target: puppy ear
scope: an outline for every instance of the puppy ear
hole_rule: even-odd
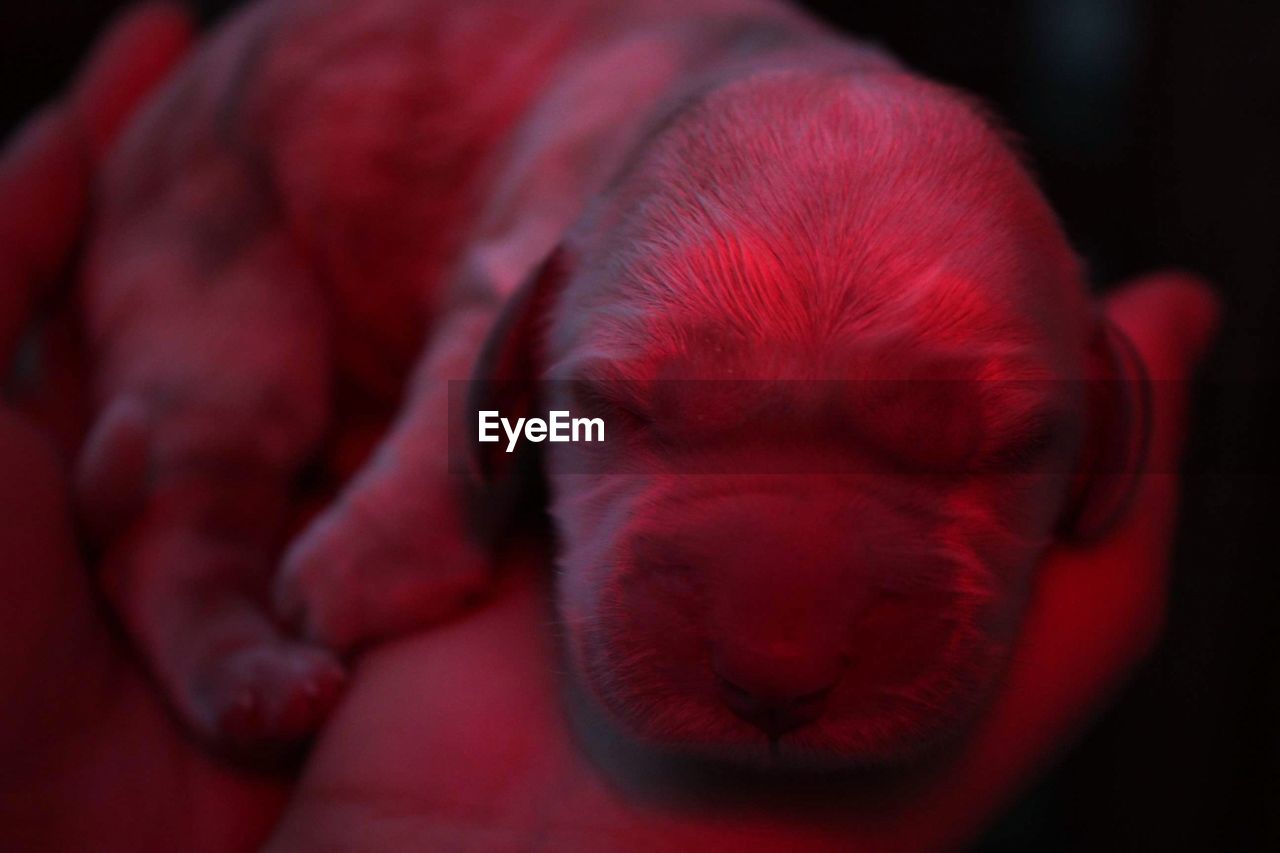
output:
[[[1078,541],[1093,541],[1102,537],[1124,517],[1132,500],[1147,459],[1151,427],[1151,390],[1146,369],[1137,350],[1127,336],[1100,313],[1091,344],[1085,393],[1086,411],[1085,430],[1078,467],[1073,477],[1071,494],[1060,522],[1060,532],[1067,538]]]
[[[558,247],[525,280],[503,308],[486,341],[467,389],[467,422],[475,426],[479,411],[498,411],[501,417],[513,421],[534,415],[539,403],[538,383],[544,368],[544,341],[549,311],[567,276],[565,251]],[[485,488],[496,488],[502,480],[523,479],[518,474],[531,465],[529,453],[517,452],[531,443],[522,441],[514,453],[506,453],[506,442],[480,443],[478,434],[470,434],[472,467]]]

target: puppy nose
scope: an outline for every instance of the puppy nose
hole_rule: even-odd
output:
[[[775,740],[782,735],[815,721],[822,715],[829,696],[840,677],[841,662],[837,657],[830,660],[816,659],[812,656],[770,655],[735,655],[731,657],[721,654],[716,656],[715,665],[724,701],[731,711]]]
[[[782,735],[817,720],[821,715],[833,685],[798,695],[783,695],[754,693],[739,685],[723,678],[721,684],[724,699],[729,708],[739,717],[760,729],[772,740],[776,740]]]

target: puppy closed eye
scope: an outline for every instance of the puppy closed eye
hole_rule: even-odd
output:
[[[998,473],[1029,473],[1042,469],[1051,457],[1052,453],[1059,445],[1064,432],[1057,418],[1047,413],[1036,413],[1007,437],[997,442],[994,448],[983,460],[983,470]]]
[[[575,416],[604,419],[607,430],[616,430],[629,435],[653,427],[652,419],[644,406],[638,383],[621,380],[603,380],[592,378],[570,379],[570,392]]]
[[[967,470],[981,442],[981,413],[973,403],[968,382],[909,380],[884,381],[857,382],[856,404],[847,408],[851,415],[850,425],[861,440],[900,467],[914,472],[945,475],[962,473]]]

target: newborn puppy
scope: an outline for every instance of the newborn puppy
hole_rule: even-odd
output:
[[[610,430],[604,445],[552,445],[542,458],[560,541],[559,602],[575,674],[615,721],[644,741],[751,760],[768,754],[853,765],[904,760],[958,730],[1000,676],[1037,557],[1054,535],[1098,529],[1123,501],[1126,477],[1070,475],[1074,468],[1116,471],[1142,433],[1128,384],[1061,381],[1124,378],[1139,369],[1094,310],[1059,225],[999,132],[965,99],[771,1],[456,3],[429,0],[271,0],[235,17],[140,116],[109,163],[83,291],[101,413],[82,460],[79,484],[87,527],[103,547],[105,585],[181,715],[204,737],[235,744],[294,739],[312,731],[333,704],[343,675],[336,653],[446,617],[488,584],[488,554],[468,532],[462,476],[450,462],[450,379],[488,379],[554,379],[541,403],[599,412]],[[296,517],[304,468],[344,475],[383,413],[400,405],[388,432],[327,508],[304,524]],[[480,383],[483,407],[516,418],[538,402],[509,383]],[[710,398],[679,390],[684,379],[725,380]],[[483,466],[496,479],[505,461],[493,453]]]
[[[603,419],[608,441],[541,445],[560,545],[559,603],[575,672],[614,720],[644,740],[720,758],[793,760],[808,765],[882,765],[917,757],[956,733],[979,709],[1007,664],[1036,561],[1055,536],[1096,536],[1123,506],[1145,434],[1140,365],[1125,342],[1089,304],[1078,266],[1041,196],[987,119],[952,92],[891,69],[850,75],[837,65],[779,62],[719,84],[671,116],[615,184],[603,193],[508,312],[482,361],[482,375],[543,378],[544,407]],[[480,386],[476,408],[522,415],[519,383]],[[502,466],[501,448],[485,444],[489,471]]]

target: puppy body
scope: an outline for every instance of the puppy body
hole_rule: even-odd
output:
[[[336,694],[342,671],[333,653],[443,617],[487,584],[487,558],[468,537],[448,456],[448,381],[468,376],[498,312],[553,248],[558,259],[528,286],[539,294],[536,343],[514,357],[538,376],[649,387],[664,377],[757,380],[1055,379],[1083,377],[1096,329],[1077,267],[1049,210],[995,131],[961,97],[911,76],[877,51],[839,39],[784,6],[738,0],[647,1],[619,7],[567,0],[538,4],[372,0],[362,3],[274,1],[256,5],[217,35],[131,128],[107,172],[84,294],[103,413],[84,460],[85,504],[95,529],[105,531],[107,585],[182,714],[206,736],[249,740],[299,737],[320,722]],[[826,721],[787,736],[797,753],[889,760],[955,726],[999,673],[1031,567],[1065,503],[1065,473],[924,485],[905,477],[703,478],[694,488],[676,471],[675,455],[734,453],[734,442],[685,442],[676,451],[625,445],[657,465],[646,475],[582,477],[570,446],[545,458],[563,550],[560,600],[575,661],[599,701],[642,738],[747,751],[782,736],[724,701],[725,682],[750,694],[821,694]],[[338,497],[291,540],[275,573],[298,470],[320,452],[342,461],[399,399],[396,421]],[[992,402],[983,412],[1065,412],[1053,453],[1078,452],[1084,404],[1062,389],[1055,399]],[[897,428],[873,441],[807,451],[912,457]],[[1019,438],[1013,416],[982,430],[995,444]],[[865,596],[911,565],[909,591]],[[935,431],[939,408],[922,405],[909,429]],[[772,530],[771,543],[742,549],[741,531]],[[883,639],[915,631],[922,639],[894,652]],[[877,650],[850,664],[850,643]],[[796,501],[815,508],[794,524]]]

